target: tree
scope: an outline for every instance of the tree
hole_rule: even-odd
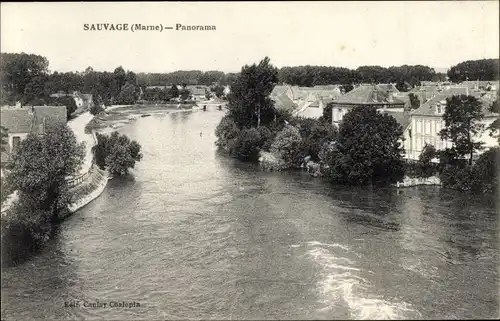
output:
[[[172,98],[176,98],[179,97],[179,91],[177,87],[178,86],[174,84],[171,86],[170,93],[170,94]]]
[[[77,107],[76,103],[73,97],[69,96],[61,96],[63,97],[59,97],[54,100],[54,104],[57,105],[62,106],[66,106],[67,115],[67,119],[69,119],[72,113],[76,111]]]
[[[262,138],[258,129],[256,128],[243,128],[238,134],[234,141],[232,146],[231,151],[232,156],[237,158],[243,161],[257,161],[260,149],[260,143],[262,142]]]
[[[336,127],[331,124],[331,122],[327,122],[308,118],[303,119],[299,119],[298,126],[300,134],[302,138],[302,153],[306,156],[311,156],[312,161],[319,161],[319,153],[323,145],[324,144],[335,140],[337,136],[338,132]]]
[[[205,92],[205,97],[208,101],[212,96],[211,93],[207,90]]]
[[[0,151],[3,152],[7,151],[8,141],[8,129],[2,126],[0,126]]]
[[[499,59],[482,59],[480,60],[471,60],[462,62],[452,67],[448,70],[447,74],[451,82],[458,82],[470,80],[499,80],[499,75],[498,71],[499,67]]]
[[[119,104],[127,104],[125,105],[133,104],[136,102],[139,96],[138,88],[134,85],[130,83],[126,83],[122,88],[119,94],[116,98],[116,103]]]
[[[140,153],[141,147],[136,141],[132,141],[125,135],[119,135],[118,132],[114,132],[110,135],[97,134],[96,136],[98,141],[97,145],[93,147],[93,150],[97,165],[102,168],[107,168],[110,173],[114,175],[126,175],[129,168],[134,168],[136,162],[140,161],[142,158],[142,154]]]
[[[332,121],[332,116],[333,104],[329,103],[328,103],[323,110],[323,114],[322,116],[324,121],[330,123],[331,125]]]
[[[213,86],[212,90],[215,94],[217,98],[222,98],[224,95],[224,87],[219,85],[218,85],[214,87]]]
[[[188,89],[184,88],[180,90],[179,93],[181,100],[184,101],[188,99],[191,94],[191,93]]]
[[[474,152],[481,149],[483,143],[474,141],[474,136],[481,132],[484,126],[480,122],[484,116],[482,112],[482,105],[480,101],[472,96],[458,95],[446,99],[446,106],[443,118],[445,122],[445,126],[440,132],[440,138],[450,140],[453,144],[452,148],[456,153],[457,157],[462,158],[468,157],[469,161],[469,165],[472,165]]]
[[[409,97],[412,111],[413,110],[418,109],[420,106],[420,101],[418,97],[415,94],[411,93],[410,92]]]
[[[35,209],[49,212],[54,216],[68,205],[70,200],[69,188],[66,177],[75,175],[81,166],[84,153],[84,144],[78,144],[75,136],[72,130],[64,124],[57,124],[53,131],[48,132],[44,135],[29,134],[25,140],[21,141],[20,147],[12,154],[7,165],[9,172],[7,179],[8,184],[13,190],[17,190],[21,199]]]
[[[490,131],[490,136],[492,137],[496,137],[499,144],[500,144],[500,121],[497,117],[497,119],[495,119],[493,123],[488,126],[488,130]],[[497,97],[495,101],[492,104],[489,109],[490,112],[498,114],[500,113],[500,101],[499,103],[500,95],[500,88],[497,93]]]
[[[263,126],[274,120],[275,114],[274,103],[269,97],[278,80],[278,70],[270,64],[270,59],[266,57],[258,63],[250,66],[246,65],[243,67],[239,76],[234,82],[231,87],[231,92],[228,98],[229,101],[228,108],[230,116],[240,128],[247,127],[258,127],[262,124]]]
[[[392,116],[378,112],[375,107],[355,107],[343,117],[343,121],[340,125],[338,137],[333,148],[326,159],[327,175],[336,183],[358,185],[382,183],[383,184],[394,183],[402,179],[404,174],[403,157],[404,152],[400,141],[403,131],[401,127]]]
[[[23,95],[26,87],[35,77],[47,74],[49,63],[47,58],[38,55],[22,53],[2,53],[0,56],[0,83],[5,90],[12,94]]]

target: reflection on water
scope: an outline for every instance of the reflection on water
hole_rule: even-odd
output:
[[[24,264],[2,270],[2,317],[8,319],[316,319],[494,318],[498,315],[498,279],[499,273],[498,216],[489,197],[479,198],[428,187],[401,190],[335,187],[302,173],[261,173],[256,166],[225,157],[216,151],[214,130],[223,113],[210,111],[158,114],[142,118],[120,129],[143,146],[144,159],[133,168],[131,177],[111,179],[102,196],[74,215],[61,226],[57,236],[41,253]],[[141,303],[137,308],[66,308],[63,303],[76,300],[94,302],[124,301]]]

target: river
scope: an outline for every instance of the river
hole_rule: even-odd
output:
[[[255,165],[238,162],[216,152],[214,128],[222,116],[221,111],[174,113],[141,118],[119,130],[139,142],[143,146],[144,159],[133,168],[131,177],[110,180],[102,196],[80,210],[61,225],[56,236],[40,253],[21,265],[2,269],[2,319],[371,319],[499,318],[499,220],[492,197],[467,195],[443,190],[437,187],[421,187],[402,190],[334,187],[319,179],[300,173],[268,173],[259,171]],[[136,307],[108,307],[112,302],[127,302]],[[85,307],[83,302],[107,304],[107,307]]]

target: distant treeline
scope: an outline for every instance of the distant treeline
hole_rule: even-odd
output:
[[[480,60],[471,60],[463,62],[451,67],[447,74],[451,81],[455,82],[481,80],[489,81],[492,80],[499,80],[499,59],[484,59]]]
[[[173,84],[182,85],[202,85],[209,86],[215,83],[222,85],[229,85],[235,80],[238,75],[237,73],[230,73],[226,74],[220,71],[210,71],[204,72],[197,70],[190,71],[177,71],[169,73],[137,73],[138,84],[142,86],[169,86]]]

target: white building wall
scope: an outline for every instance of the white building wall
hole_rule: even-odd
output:
[[[419,157],[426,143],[431,144],[438,150],[442,150],[453,146],[451,141],[447,140],[442,140],[439,133],[445,125],[444,121],[441,117],[423,116],[413,116],[410,123],[411,127],[412,137],[409,139],[409,143],[405,142],[405,149],[407,152],[406,158],[414,160],[418,160]],[[475,141],[483,141],[485,149],[479,152],[480,153],[490,147],[499,145],[495,138],[489,137],[489,131],[485,129],[495,120],[493,119],[489,119],[482,122],[484,125],[485,130],[479,135],[474,138]]]

